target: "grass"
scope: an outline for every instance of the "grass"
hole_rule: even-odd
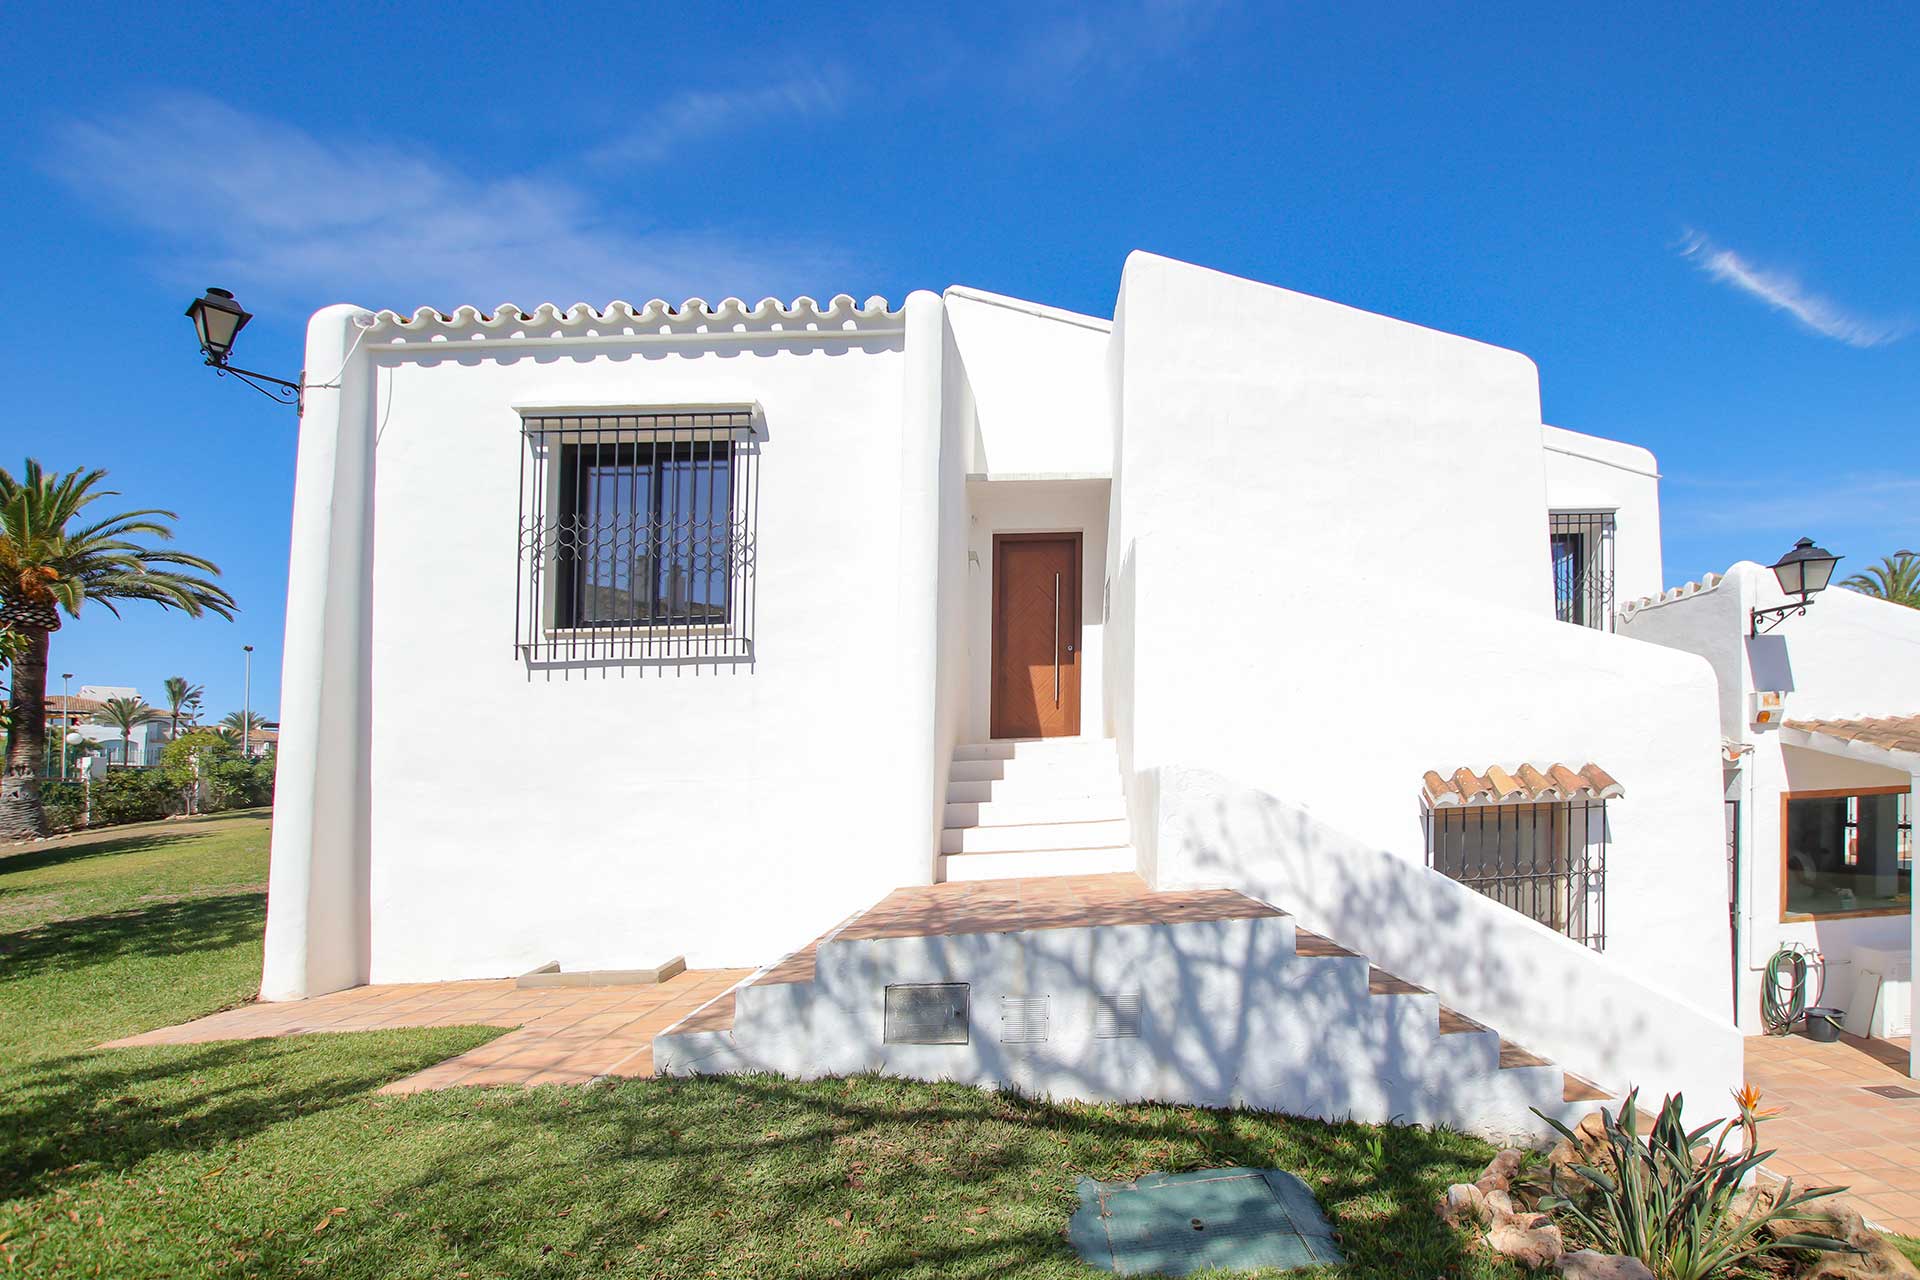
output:
[[[1064,1241],[1077,1179],[1236,1164],[1293,1169],[1313,1187],[1340,1233],[1352,1277],[1516,1277],[1520,1273],[1441,1225],[1430,1205],[1447,1183],[1476,1175],[1491,1148],[1454,1132],[1319,1123],[1270,1115],[1160,1106],[1070,1106],[961,1088],[867,1078],[798,1083],[769,1078],[627,1082],[607,1087],[453,1091],[382,1099],[378,1086],[499,1034],[487,1028],[390,1031],[97,1052],[98,1041],[196,1016],[249,998],[258,974],[267,817],[247,813],[69,839],[0,858],[0,1264],[24,1275],[428,1277],[616,1276],[1092,1276]]]

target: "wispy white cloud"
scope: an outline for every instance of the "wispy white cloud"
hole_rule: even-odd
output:
[[[1743,475],[1712,478],[1670,474],[1664,479],[1663,522],[1670,531],[1748,530],[1758,533],[1815,532],[1820,538],[1833,538],[1848,530],[1890,536],[1904,545],[1920,539],[1920,474],[1877,471],[1818,475]]]
[[[1234,0],[1117,0],[1098,9],[1061,16],[1031,28],[1004,56],[1009,79],[1024,90],[1043,96],[1060,92],[1087,76],[1117,76],[1136,71],[1145,64],[1175,56],[1210,32],[1226,12],[1235,7]]]
[[[678,208],[672,225],[647,221],[631,201],[600,200],[589,185],[566,174],[474,173],[404,140],[324,139],[279,120],[246,113],[204,96],[175,93],[145,100],[139,115],[101,114],[70,120],[58,129],[50,165],[69,185],[147,235],[160,273],[191,287],[218,281],[260,296],[351,301],[395,307],[594,302],[822,289],[845,269],[840,254],[780,237],[687,226]]]
[[[1873,320],[1851,312],[1831,300],[1806,288],[1789,273],[1759,266],[1730,249],[1719,246],[1703,233],[1687,230],[1678,252],[1708,276],[1788,314],[1812,332],[1857,347],[1872,348],[1896,341],[1910,332],[1910,323]]]
[[[587,152],[588,162],[604,167],[649,166],[661,163],[689,145],[760,123],[834,117],[843,110],[847,96],[846,77],[837,66],[810,70],[761,85],[724,90],[692,90],[667,98],[614,138]]]

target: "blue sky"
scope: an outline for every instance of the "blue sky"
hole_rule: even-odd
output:
[[[1662,460],[1669,583],[1748,558],[1766,561],[1808,532],[1856,565],[1920,542],[1920,138],[1913,105],[1920,7],[1610,6],[1583,16],[1564,6],[1305,7],[1124,1],[1086,10],[1030,4],[846,13],[865,6],[564,6],[23,6],[9,14],[6,237],[16,339],[0,355],[12,399],[0,459],[108,467],[129,504],[176,507],[182,546],[216,558],[244,608],[239,622],[190,621],[138,606],[72,623],[55,638],[53,672],[150,691],[175,672],[206,684],[216,714],[240,705],[241,644],[256,644],[254,706],[274,710],[296,422],[291,412],[199,367],[181,308],[204,284],[226,284],[256,313],[237,362],[293,375],[306,314],[333,300],[387,306],[883,294],[964,283],[1108,315],[1125,252],[1142,247],[1524,351],[1539,363],[1548,421],[1649,446]]]

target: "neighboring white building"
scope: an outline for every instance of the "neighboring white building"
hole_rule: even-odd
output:
[[[1805,615],[1761,620],[1757,636],[1752,612],[1790,604],[1769,568],[1743,561],[1719,576],[1627,603],[1620,618],[1622,634],[1703,655],[1712,664],[1718,681],[1724,760],[1731,930],[1724,932],[1742,1029],[1758,1031],[1765,968],[1778,949],[1795,946],[1818,951],[1825,959],[1825,1004],[1850,1010],[1850,1024],[1883,1035],[1906,1034],[1910,1026],[1911,890],[1915,775],[1920,772],[1920,612],[1835,586],[1814,597]],[[1878,993],[1866,971],[1903,985]]]
[[[167,740],[167,723],[163,720],[149,722],[135,728],[129,740],[114,726],[94,722],[93,717],[103,704],[112,699],[140,699],[141,695],[135,687],[82,685],[73,697],[70,715],[63,717],[62,733],[72,730],[100,745],[102,755],[110,764],[144,766],[156,765]]]
[[[1297,921],[1591,1080],[1717,1097],[1740,1076],[1725,937],[1717,689],[1706,661],[1612,633],[1616,600],[1660,590],[1658,471],[1646,450],[1543,425],[1536,367],[1514,352],[1144,253],[1127,259],[1111,321],[958,287],[905,301],[686,304],[399,315],[332,306],[312,319],[296,491],[264,996],[286,1000],[358,983],[512,975],[556,959],[565,970],[770,963],[899,887],[967,877],[1136,869],[1151,887],[1226,886],[1275,904]],[[418,730],[455,706],[487,736],[484,752],[425,750]],[[997,739],[1087,739],[1043,769]]]

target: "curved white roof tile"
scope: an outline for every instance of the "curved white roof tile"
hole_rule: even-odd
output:
[[[895,327],[903,313],[878,295],[860,303],[842,293],[823,306],[808,296],[797,297],[789,304],[769,297],[752,304],[731,296],[715,304],[693,297],[676,305],[656,298],[638,307],[619,299],[598,310],[582,302],[563,309],[549,302],[526,311],[511,303],[502,303],[488,313],[468,304],[446,314],[425,306],[408,316],[387,309],[376,314],[369,330],[390,343],[471,338],[553,337],[762,332],[772,335],[844,333],[853,337],[869,329]]]

